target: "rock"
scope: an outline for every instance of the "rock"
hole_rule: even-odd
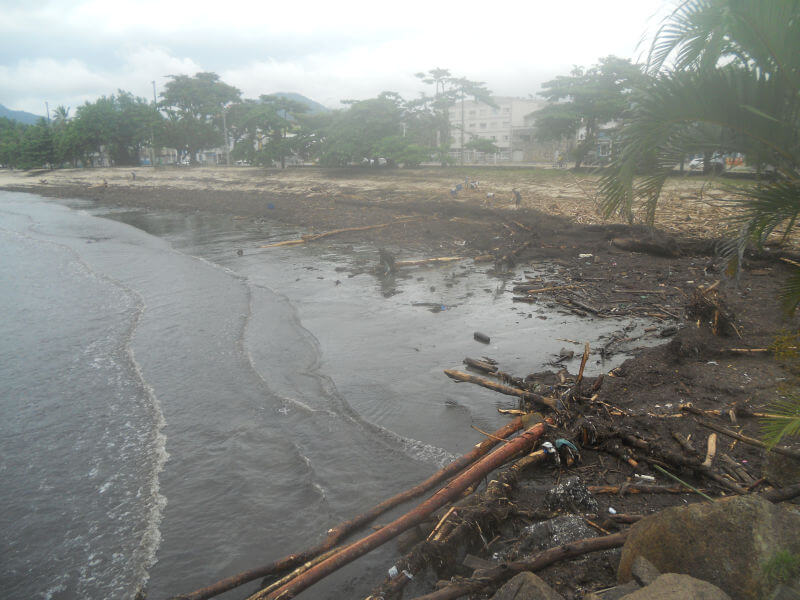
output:
[[[552,547],[567,544],[578,540],[596,536],[596,532],[588,527],[582,517],[571,515],[563,515],[544,521],[535,523],[523,529],[520,533],[520,541],[515,548],[519,555],[529,554],[548,549]]]
[[[631,571],[633,578],[642,586],[646,586],[652,583],[660,576],[660,572],[652,563],[642,556],[636,556],[633,561]]]
[[[528,572],[524,572],[516,575],[499,589],[492,597],[491,600],[564,600],[562,596],[556,592],[542,580],[537,576]]]
[[[599,511],[599,506],[596,500],[578,477],[570,477],[551,489],[545,496],[545,503],[549,509],[565,509],[575,511],[582,509],[595,513]]]
[[[474,332],[473,336],[475,340],[485,344],[489,344],[490,342],[490,337],[480,332]]]
[[[784,584],[780,584],[771,592],[773,593],[769,596],[769,600],[800,600],[800,591]]]
[[[731,600],[729,596],[718,587],[712,584],[687,575],[670,573],[659,576],[652,584],[630,594],[623,596],[621,600]]]
[[[789,486],[800,481],[800,462],[790,457],[773,452],[768,452],[763,468],[763,476],[771,483],[778,486],[783,487]]]
[[[674,238],[654,234],[637,237],[618,237],[611,240],[612,245],[623,250],[648,254],[665,257],[677,257],[681,254],[677,243]]]
[[[593,593],[583,599],[585,600],[618,600],[642,588],[636,582],[632,581],[624,584]]]
[[[684,507],[673,507],[647,517],[632,526],[628,539],[624,545],[618,571],[619,582],[631,580],[633,560],[638,556],[643,556],[662,572],[688,574],[716,585],[737,600],[756,600],[766,597],[770,590],[765,589],[761,566],[778,548],[797,553],[800,549],[800,514],[771,503],[757,496],[740,496],[711,503],[699,503]]]

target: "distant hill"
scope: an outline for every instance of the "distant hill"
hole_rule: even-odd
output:
[[[270,95],[272,95],[297,101],[302,103],[309,107],[308,114],[315,114],[329,112],[330,109],[317,102],[306,97],[298,93],[290,92],[276,92]]]
[[[5,117],[11,120],[14,120],[26,124],[35,124],[41,116],[23,111],[17,111],[9,109],[0,104],[0,117]]]

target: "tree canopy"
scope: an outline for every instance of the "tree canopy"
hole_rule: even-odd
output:
[[[645,76],[639,66],[626,59],[609,56],[590,68],[575,67],[568,76],[559,76],[541,85],[544,90],[538,94],[551,102],[534,114],[537,139],[544,141],[566,139],[570,140],[570,151],[576,167],[580,167],[590,150],[596,146],[599,132],[605,126],[612,129],[621,123],[630,106],[632,90],[642,84]],[[576,141],[580,132],[582,138]]]
[[[223,144],[222,126],[223,112],[228,104],[238,102],[242,93],[236,88],[221,81],[217,73],[201,72],[192,77],[184,75],[172,75],[161,94],[160,108],[166,113],[165,136],[167,143],[188,153],[189,159],[194,163],[197,151]]]

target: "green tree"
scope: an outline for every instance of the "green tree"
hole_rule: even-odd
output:
[[[232,106],[228,112],[231,124],[230,130],[233,135],[235,143],[233,154],[237,160],[246,160],[252,164],[267,165],[277,162],[285,169],[285,157],[295,154],[300,154],[306,150],[306,143],[302,123],[298,118],[309,110],[306,104],[290,99],[278,96],[262,95],[258,101],[248,100]]]
[[[5,117],[0,117],[0,166],[13,167],[18,166],[20,157],[22,140],[26,126],[16,121],[11,120]]]
[[[644,76],[640,67],[627,60],[609,55],[591,68],[575,67],[568,76],[560,76],[543,84],[544,91],[540,92],[550,103],[542,109],[535,112],[535,136],[541,141],[561,140],[566,138],[570,143],[570,153],[575,162],[575,167],[579,168],[591,150],[597,147],[598,135],[601,127],[612,122],[620,122],[629,108],[633,88],[643,82]],[[576,140],[579,133],[582,139]]]
[[[372,155],[383,158],[387,161],[389,166],[396,166],[401,164],[405,167],[417,167],[423,162],[429,160],[430,156],[430,151],[422,145],[416,143],[409,138],[401,135],[393,135],[379,140],[372,146]]]
[[[493,154],[499,152],[499,149],[492,140],[484,138],[474,138],[465,144],[466,149],[475,150],[475,151],[489,154]]]
[[[18,166],[24,169],[37,168],[52,168],[54,162],[55,156],[53,137],[51,127],[44,118],[40,118],[36,124],[26,127],[24,130],[20,145]]]
[[[196,153],[203,149],[220,145],[224,143],[222,132],[222,115],[228,104],[240,101],[241,93],[238,89],[221,81],[217,73],[201,72],[192,77],[184,75],[171,75],[161,95],[160,107],[166,112],[165,132],[168,142],[181,150],[186,150],[192,163],[196,162]]]
[[[333,115],[330,125],[326,128],[320,150],[320,162],[327,166],[341,166],[376,157],[375,150],[381,139],[402,134],[403,101],[398,95],[390,92],[384,92],[376,98],[360,101],[350,101],[347,109],[339,111]]]
[[[686,155],[695,152],[742,152],[749,162],[769,163],[779,177],[739,193],[742,233],[736,245],[740,253],[748,239],[760,244],[781,225],[793,229],[800,209],[800,5],[797,0],[772,0],[766,4],[739,0],[691,0],[682,3],[661,28],[651,47],[649,69],[654,79],[635,93],[636,101],[622,133],[619,155],[601,181],[600,189],[606,214],[619,212],[632,220],[634,202],[644,200],[647,221],[651,224],[664,182]],[[663,67],[673,58],[677,69]],[[800,300],[800,278],[796,290]]]
[[[652,223],[665,180],[685,155],[695,151],[743,152],[748,162],[766,163],[774,169],[775,177],[748,188],[729,188],[742,208],[737,217],[741,234],[727,247],[732,266],[738,268],[748,242],[761,246],[772,233],[783,227],[785,236],[796,227],[800,206],[800,2],[796,0],[771,0],[765,3],[742,0],[689,0],[682,2],[662,26],[650,48],[649,69],[655,80],[636,94],[636,102],[622,134],[622,150],[601,182],[600,193],[605,214],[620,213],[632,220],[634,202],[643,200],[648,223]],[[772,445],[785,435],[800,434],[800,395],[793,394],[775,412],[782,416],[766,424],[765,430]],[[800,302],[800,269],[786,284],[783,297],[786,308],[794,310]],[[665,68],[672,61],[675,68]]]
[[[74,127],[64,127],[64,137],[59,147],[71,161],[85,156],[95,151],[114,165],[138,165],[140,149],[150,144],[152,131],[156,120],[160,118],[145,99],[135,97],[129,92],[118,90],[118,95],[104,96],[93,102],[87,102],[77,109]]]
[[[415,113],[419,116],[426,113],[429,117],[428,121],[432,124],[436,137],[434,144],[442,164],[446,164],[446,159],[451,143],[451,125],[449,117],[449,109],[460,101],[462,105],[462,117],[465,98],[471,98],[491,106],[496,106],[490,91],[485,86],[484,82],[473,81],[465,78],[453,76],[448,69],[437,68],[415,74],[422,82],[434,86],[434,92],[433,96],[423,94],[420,98],[409,104],[410,112]],[[463,148],[465,134],[463,121],[458,127]]]

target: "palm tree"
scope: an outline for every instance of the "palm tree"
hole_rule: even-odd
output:
[[[678,163],[690,153],[741,152],[751,164],[769,165],[778,177],[736,196],[741,205],[742,235],[736,247],[741,251],[747,239],[761,243],[782,224],[788,229],[795,227],[800,206],[800,0],[686,0],[666,19],[652,44],[647,65],[653,80],[637,92],[630,116],[622,131],[621,152],[601,181],[602,208],[609,215],[618,212],[632,220],[634,203],[643,199],[648,222],[652,223],[663,184]],[[790,302],[800,302],[800,278]]]
[[[70,107],[66,107],[63,105],[59,105],[54,111],[53,120],[54,124],[57,128],[66,124],[69,119],[69,115]]]
[[[600,182],[601,205],[607,215],[617,212],[632,220],[634,202],[643,200],[648,223],[652,224],[664,181],[688,153],[742,152],[751,164],[769,165],[775,177],[749,188],[730,189],[739,205],[740,236],[727,247],[733,264],[738,267],[748,241],[760,245],[781,226],[785,237],[796,227],[800,208],[800,0],[687,0],[680,3],[658,31],[650,49],[648,69],[653,78],[650,84],[638,91],[629,119],[622,132],[622,150]],[[777,416],[766,423],[764,431],[770,444],[775,444],[782,436],[800,434],[800,395],[795,395],[776,407]],[[800,268],[786,285],[783,298],[787,308],[794,310],[800,302]]]

